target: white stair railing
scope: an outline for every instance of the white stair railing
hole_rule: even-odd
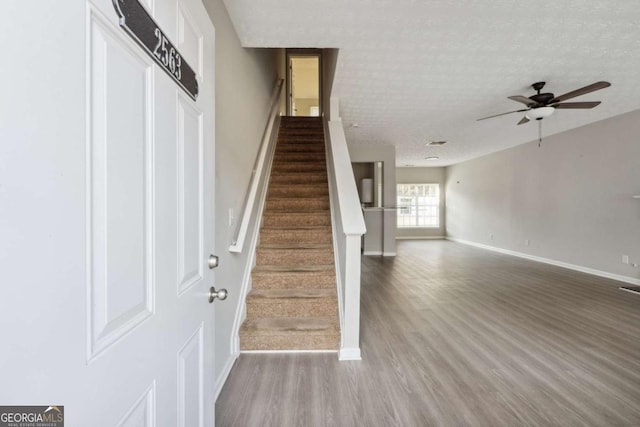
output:
[[[337,283],[342,337],[339,355],[340,360],[361,360],[361,353],[359,343],[360,332],[361,238],[366,229],[344,132],[341,120],[325,121],[325,133],[332,220]]]
[[[228,250],[233,253],[242,253],[250,223],[255,209],[260,203],[256,203],[260,198],[264,196],[264,190],[267,180],[265,175],[269,168],[269,164],[272,157],[274,145],[277,140],[277,134],[279,126],[279,100],[283,85],[283,81],[281,78],[276,84],[271,99],[271,108],[267,124],[259,150],[253,168],[248,190],[246,194],[242,210],[242,219],[234,235],[234,239]]]

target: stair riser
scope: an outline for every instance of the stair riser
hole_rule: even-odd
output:
[[[325,152],[325,144],[323,139],[316,137],[282,137],[277,140],[276,152],[284,151],[285,152],[296,151]]]
[[[314,136],[290,135],[280,135],[277,143],[276,150],[285,149],[293,149],[297,148],[302,149],[310,149],[314,151],[325,151],[325,143],[323,135]]]
[[[296,215],[291,214],[287,215],[286,214],[270,215],[265,215],[263,221],[263,227],[276,227],[280,228],[288,226],[291,227],[325,226],[331,225],[330,213],[319,215],[318,214]]]
[[[292,172],[296,173],[303,172],[326,172],[327,169],[325,161],[307,162],[293,162],[281,161],[283,162],[274,161],[273,167],[272,171],[276,173],[281,173]]]
[[[268,192],[268,198],[301,198],[317,196],[319,197],[328,196],[329,193],[327,184],[310,186],[302,184],[293,185],[277,186],[270,186]]]
[[[260,244],[328,244],[332,243],[332,237],[331,230],[326,231],[302,230],[276,230],[270,229],[268,230],[262,230],[260,234]]]
[[[289,126],[285,126],[279,130],[279,136],[284,135],[296,134],[307,135],[321,135],[325,132],[322,126],[295,126],[297,127]]]
[[[319,139],[314,140],[314,139],[309,140],[304,138],[291,138],[289,139],[279,139],[278,144],[275,151],[276,153],[287,152],[311,152],[324,153],[326,152],[323,141]]]
[[[336,287],[335,276],[335,272],[331,271],[326,273],[291,272],[283,273],[270,273],[256,272],[252,273],[252,288],[264,290],[269,289],[331,289]]]
[[[270,180],[271,184],[281,185],[286,184],[305,184],[309,185],[320,184],[327,184],[328,180],[326,175],[322,174],[297,174],[293,173],[289,174],[285,173],[279,173],[272,176]]]
[[[270,302],[247,302],[247,316],[251,318],[282,317],[307,317],[336,316],[338,312],[337,299],[322,298],[322,300],[313,300],[309,301],[301,300],[297,300],[285,301],[281,300]]]
[[[322,335],[299,336],[283,335],[275,335],[263,336],[257,335],[241,334],[240,338],[242,351],[279,350],[336,350],[339,348],[340,338],[340,334]]]
[[[327,187],[328,185],[327,177],[319,176],[315,176],[311,175],[307,177],[301,176],[294,174],[287,176],[287,174],[281,174],[283,175],[273,176],[268,184],[275,187],[280,186],[292,185],[321,186]]]
[[[256,258],[256,265],[261,266],[265,265],[276,266],[303,266],[330,265],[334,263],[334,257],[333,252],[329,249],[264,249],[258,248]]]
[[[292,152],[296,153],[301,152],[308,153],[306,152],[317,153],[324,153],[324,144],[313,142],[306,140],[303,142],[297,142],[293,140],[279,140],[276,149],[276,153],[288,153]]]
[[[305,153],[290,152],[286,153],[278,153],[274,158],[274,162],[301,162],[322,163],[326,163],[325,157],[324,153]]]
[[[315,199],[316,198],[275,198],[267,199],[266,206],[267,211],[281,210],[286,211],[322,210],[326,210],[330,209],[330,203],[328,197]]]

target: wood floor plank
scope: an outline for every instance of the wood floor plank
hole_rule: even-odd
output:
[[[445,241],[399,241],[395,258],[363,257],[361,304],[361,362],[339,362],[334,354],[241,354],[215,406],[218,426],[489,426],[549,426],[640,427],[640,296],[618,290],[619,282]]]

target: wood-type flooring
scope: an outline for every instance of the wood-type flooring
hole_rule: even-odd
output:
[[[619,282],[446,241],[400,241],[396,258],[362,257],[361,326],[362,361],[338,362],[336,353],[314,354],[241,354],[216,404],[216,426],[381,426],[508,426],[553,426],[640,427],[640,295],[619,290]]]

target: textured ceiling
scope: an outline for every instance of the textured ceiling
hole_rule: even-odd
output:
[[[611,87],[573,99],[577,101],[601,100],[602,104],[592,110],[558,110],[542,122],[543,137],[640,108],[640,0],[539,0],[533,1],[487,0],[224,0],[243,45],[247,47],[331,47],[340,49],[332,96],[340,97],[341,114],[349,142],[361,144],[395,145],[398,165],[439,166],[452,164],[537,139],[537,122],[516,126],[522,115],[518,113],[478,122],[476,118],[521,108],[522,104],[506,99],[510,95],[532,95],[531,82],[547,81],[546,90],[558,95],[600,80],[612,82]],[[425,147],[428,140],[448,140],[442,147]],[[426,156],[440,156],[439,161],[426,161]]]

